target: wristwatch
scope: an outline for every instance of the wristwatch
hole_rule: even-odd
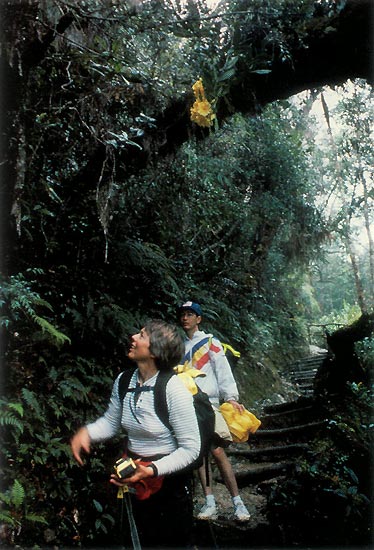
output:
[[[153,473],[153,477],[159,476],[158,475],[158,470],[155,464],[151,463],[148,465],[151,469],[152,467]]]

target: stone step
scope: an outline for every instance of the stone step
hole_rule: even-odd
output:
[[[289,378],[293,381],[296,380],[300,380],[313,379],[316,375],[318,371],[317,369],[313,369],[315,370],[310,370],[303,372],[290,372],[287,374],[287,378]]]
[[[273,461],[258,463],[253,463],[246,465],[241,464],[239,468],[234,466],[233,468],[238,485],[239,488],[247,487],[251,484],[255,484],[267,480],[286,475],[295,467],[295,460],[285,460],[274,462]],[[213,475],[214,483],[224,484],[223,479],[217,470]]]
[[[261,426],[262,429],[269,429],[286,427],[305,423],[313,421],[320,420],[320,413],[317,407],[312,405],[305,407],[294,410],[284,411],[263,416],[260,419],[262,423]]]
[[[314,368],[318,369],[321,365],[328,354],[322,354],[319,356],[313,356],[304,358],[296,361],[288,365],[284,370],[285,373],[291,372],[295,372],[295,371],[299,372],[307,370]]]
[[[295,444],[276,445],[264,447],[259,447],[251,449],[237,449],[234,447],[229,447],[225,452],[234,459],[239,457],[247,459],[251,462],[257,463],[262,462],[277,461],[281,458],[288,458],[301,456],[308,451],[309,445],[305,443],[293,443]]]
[[[292,364],[296,364],[315,363],[321,362],[329,355],[328,352],[326,352],[316,355],[309,355],[299,359],[293,362]]]
[[[257,414],[262,423],[256,433],[250,436],[248,443],[231,445],[226,451],[232,464],[240,491],[249,507],[252,516],[249,522],[242,524],[237,522],[233,516],[231,502],[218,470],[213,461],[213,479],[217,482],[216,489],[221,496],[218,518],[209,522],[198,521],[199,537],[199,547],[204,548],[222,548],[275,547],[278,540],[277,526],[269,524],[267,514],[266,503],[273,490],[287,478],[291,478],[299,461],[307,455],[311,441],[325,429],[327,421],[314,396],[313,385],[315,377],[327,353],[303,358],[289,365],[281,374],[287,382],[294,387],[299,397],[293,401],[264,406],[261,413]]]
[[[313,397],[314,395],[314,389],[305,388],[305,389],[300,390],[300,394],[306,397]]]
[[[308,380],[296,381],[293,383],[295,387],[295,390],[298,391],[305,389],[310,389],[312,390],[314,386],[314,379],[312,380]]]
[[[307,440],[313,435],[314,435],[319,431],[326,426],[327,420],[322,420],[311,422],[304,424],[296,425],[284,428],[272,429],[262,429],[262,426],[258,429],[256,433],[251,436],[250,441],[251,445],[257,445],[263,441],[273,440],[278,440],[287,443],[296,439],[300,442]]]
[[[262,481],[289,474],[295,467],[295,460],[284,460],[286,461],[264,463],[258,464],[253,464],[247,467],[242,466],[240,470],[235,472],[237,483],[239,488],[246,487],[251,484],[258,483]],[[222,482],[221,478],[216,481]]]
[[[263,410],[264,414],[273,414],[294,411],[313,405],[315,405],[315,400],[312,398],[299,397],[298,399],[279,404],[269,405],[265,406]]]
[[[258,512],[252,516],[249,522],[240,522],[236,521],[233,515],[224,508],[219,510],[219,514],[218,518],[210,521],[202,520],[195,520],[195,531],[198,544],[195,548],[207,550],[225,549],[254,548],[274,547],[274,540],[278,540],[274,536],[272,526],[270,526],[265,515]]]
[[[309,379],[311,380],[303,380],[297,381],[296,379],[293,383],[295,387],[295,390],[299,392],[301,390],[307,389],[308,390],[313,390],[314,386],[314,379]]]

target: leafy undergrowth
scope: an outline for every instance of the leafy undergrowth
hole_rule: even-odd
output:
[[[1,524],[0,538],[3,544],[25,548],[45,545],[75,547],[99,542],[103,537],[110,538],[115,520],[115,496],[108,482],[111,467],[120,450],[118,442],[113,442],[112,446],[96,446],[83,468],[76,465],[72,458],[69,443],[70,437],[81,424],[103,410],[111,386],[112,376],[104,367],[78,357],[74,362],[60,353],[59,364],[34,363],[33,368],[22,369],[19,365],[12,365],[18,376],[17,384],[18,389],[11,398],[0,400],[0,425],[3,445],[1,451],[3,475],[2,479],[0,520]]]
[[[373,424],[372,414],[373,406],[373,388],[368,388],[361,384],[349,384],[344,396],[327,399],[323,404],[328,422],[327,428],[323,438],[314,442],[307,457],[298,463],[292,476],[287,477],[282,484],[275,487],[269,499],[268,519],[271,524],[278,525],[278,536],[282,545],[289,546],[293,545],[321,547],[330,546],[340,547],[353,546],[366,546],[373,542],[372,521],[373,514],[372,501],[373,491],[371,474],[372,470]]]

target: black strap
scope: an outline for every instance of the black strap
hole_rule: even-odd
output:
[[[129,392],[134,393],[136,396],[143,392],[149,391],[153,391],[154,389],[154,387],[148,386],[144,386],[138,385],[134,388],[128,388],[126,393]]]
[[[166,392],[166,388],[167,384],[171,377],[176,374],[172,371],[159,371],[159,372],[154,388],[154,405],[156,414],[166,427],[172,432],[173,430],[171,425],[169,421],[169,413],[167,405]]]
[[[175,375],[174,371],[159,371],[154,387],[144,386],[138,386],[135,388],[129,388],[130,381],[136,369],[132,367],[131,369],[127,369],[121,374],[118,385],[118,392],[119,398],[123,407],[123,401],[128,391],[138,394],[142,391],[154,390],[154,406],[156,414],[164,425],[171,431],[173,431],[169,419],[169,414],[166,397],[166,386],[171,377]]]
[[[133,374],[134,373],[136,369],[134,368],[129,368],[122,372],[122,373],[119,380],[118,389],[118,393],[120,401],[122,402],[128,390],[129,384]]]

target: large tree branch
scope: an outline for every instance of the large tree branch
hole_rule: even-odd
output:
[[[373,0],[348,0],[340,15],[316,17],[305,26],[305,21],[301,21],[299,26],[304,28],[288,38],[289,44],[290,59],[288,63],[282,61],[280,54],[274,56],[270,64],[271,71],[268,75],[254,73],[250,63],[241,62],[237,72],[238,76],[231,86],[225,102],[221,100],[218,111],[218,120],[222,121],[234,112],[255,113],[263,106],[276,100],[286,98],[305,90],[327,85],[341,84],[349,79],[361,78],[373,82],[373,38],[372,34],[373,12]],[[193,100],[192,95],[187,95],[174,101],[158,120],[158,142],[163,144],[158,150],[171,151],[188,139],[192,131],[204,136],[207,132],[192,124],[189,117],[189,109]],[[296,38],[302,31],[302,40]]]
[[[348,0],[345,7],[338,16],[316,18],[303,28],[304,38],[302,46],[297,41],[292,46],[292,36],[290,40],[291,50],[291,62],[287,63],[283,62],[280,56],[275,57],[271,65],[271,73],[267,75],[261,75],[244,72],[242,82],[232,87],[231,92],[232,99],[235,110],[246,111],[252,111],[255,103],[263,105],[272,101],[289,97],[304,90],[320,87],[326,85],[339,85],[350,79],[360,78],[373,82],[373,38],[372,34],[373,12],[373,5],[372,0]],[[252,93],[244,93],[245,89]]]

